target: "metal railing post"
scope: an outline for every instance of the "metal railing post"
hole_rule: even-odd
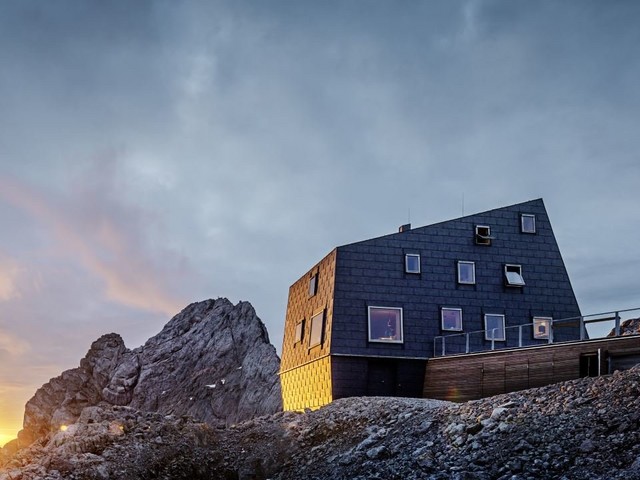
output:
[[[554,334],[554,319],[551,319],[549,323],[549,330],[548,343],[551,344],[553,343],[554,339],[553,340]]]
[[[616,337],[620,336],[620,318],[619,313],[617,310],[615,313],[615,335]]]
[[[445,356],[446,354],[445,338],[446,337],[442,336],[442,356]]]
[[[496,330],[495,328],[491,330],[492,335],[491,336],[491,349],[492,351],[495,350],[495,333],[497,329]]]
[[[586,327],[584,322],[584,318],[585,317],[581,316],[579,322],[580,320],[580,340],[584,340],[586,336]]]
[[[519,325],[518,328],[519,334],[518,343],[518,347],[522,347],[522,325]]]
[[[466,333],[466,346],[465,353],[469,353],[470,349],[470,342],[469,333]]]

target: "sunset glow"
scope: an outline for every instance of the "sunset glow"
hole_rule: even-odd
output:
[[[4,446],[6,443],[16,438],[17,436],[17,430],[14,430],[6,428],[0,428],[0,447]]]

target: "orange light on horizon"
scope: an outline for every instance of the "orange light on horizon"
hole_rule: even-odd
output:
[[[0,429],[0,448],[2,447],[7,443],[17,438],[17,432],[13,433],[5,433],[9,431],[9,429],[8,429]]]

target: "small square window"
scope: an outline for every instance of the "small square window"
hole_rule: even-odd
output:
[[[309,297],[315,296],[317,294],[318,282],[318,273],[316,273],[311,276],[309,283]]]
[[[475,263],[467,261],[458,261],[457,265],[458,275],[458,283],[463,284],[475,284]]]
[[[443,307],[441,310],[441,327],[443,331],[462,331],[462,308],[447,308]]]
[[[294,343],[298,343],[303,341],[304,335],[304,327],[305,321],[304,319],[297,323],[295,328]]]
[[[551,326],[552,318],[550,317],[533,317],[533,337],[536,339],[548,339]]]
[[[536,233],[536,219],[535,215],[531,214],[521,214],[521,231],[524,233]]]
[[[525,282],[522,275],[522,269],[521,265],[506,264],[505,267],[505,281],[507,286],[521,287],[525,285]]]
[[[505,316],[500,314],[485,314],[484,318],[485,326],[485,340],[505,341]]]
[[[410,273],[419,274],[421,270],[420,269],[420,254],[405,254],[405,272]]]
[[[477,225],[475,228],[475,244],[481,245],[490,246],[492,238],[491,235],[491,229],[489,226]]]
[[[370,306],[368,309],[369,342],[403,343],[403,313],[402,308],[390,307],[378,307]]]
[[[309,348],[313,347],[322,343],[323,339],[324,323],[324,310],[311,318],[311,325],[309,339]]]

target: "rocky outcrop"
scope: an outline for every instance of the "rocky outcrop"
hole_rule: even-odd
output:
[[[23,432],[19,433],[18,446],[23,447],[65,425],[73,424],[88,406],[128,406],[139,410],[157,412],[168,415],[187,415],[212,425],[229,424],[261,415],[270,414],[281,410],[281,399],[278,373],[279,361],[275,349],[270,343],[266,329],[249,303],[241,302],[235,306],[225,298],[191,304],[171,320],[160,333],[135,350],[127,349],[121,337],[113,333],[103,336],[94,342],[78,368],[66,371],[40,388],[26,406]]]
[[[636,318],[634,319],[630,319],[623,321],[620,325],[620,335],[622,336],[635,335],[640,334],[640,318]],[[611,337],[616,336],[615,332],[615,328],[610,331],[610,333],[606,336]]]
[[[171,479],[297,480],[303,479],[502,480],[554,479],[640,480],[640,365],[629,370],[596,378],[586,378],[459,404],[431,400],[374,397],[341,399],[316,411],[305,413],[282,412],[225,427],[199,423],[187,417],[144,412],[121,406],[90,407],[84,410],[76,423],[63,432],[53,433],[30,448],[0,462],[0,480],[64,479],[115,480],[154,478]]]

